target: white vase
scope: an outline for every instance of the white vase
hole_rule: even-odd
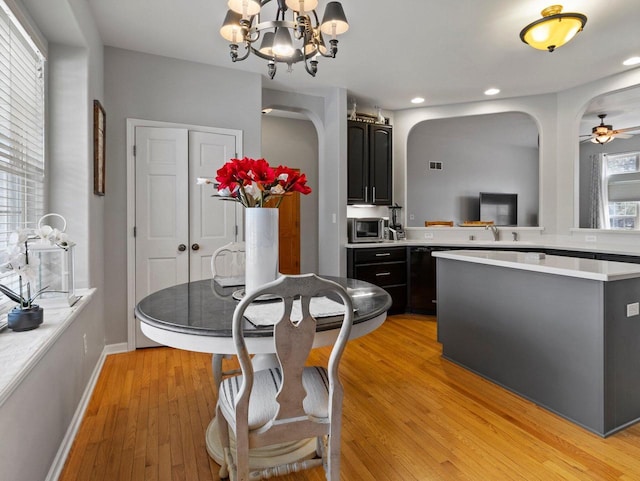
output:
[[[250,294],[263,285],[276,279],[278,275],[278,268],[279,246],[278,240],[279,234],[278,208],[245,208],[245,248],[246,252],[245,269],[245,293]]]

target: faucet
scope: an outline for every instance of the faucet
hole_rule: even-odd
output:
[[[499,239],[499,231],[495,225],[493,224],[488,224],[486,225],[485,226],[485,230],[491,230],[494,238],[494,241],[498,241]]]

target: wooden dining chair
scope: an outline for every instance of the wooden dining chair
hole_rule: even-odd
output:
[[[232,331],[242,375],[225,379],[221,384],[216,412],[224,456],[220,472],[220,478],[231,477],[231,481],[243,481],[265,479],[323,465],[327,481],[338,481],[340,466],[340,442],[343,387],[338,376],[338,367],[349,336],[353,320],[353,309],[351,300],[345,289],[335,282],[309,274],[290,276],[284,275],[243,299],[234,312]],[[255,372],[244,340],[245,312],[256,298],[265,295],[277,296],[284,301],[281,317],[274,323],[274,349],[277,359],[277,367],[261,370]],[[312,297],[330,295],[344,305],[342,326],[329,358],[328,367],[309,367],[305,365],[316,334],[316,320],[309,310]],[[295,462],[268,468],[249,469],[249,450],[316,437],[316,455],[314,459]],[[301,319],[293,321],[294,299],[300,299],[299,310]],[[235,439],[235,448],[230,446],[230,430]]]

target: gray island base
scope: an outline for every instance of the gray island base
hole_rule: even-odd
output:
[[[627,316],[627,305],[640,301],[640,266],[606,261],[549,256],[538,258],[526,253],[494,251],[454,251],[437,253],[437,299],[438,339],[442,344],[444,357],[601,436],[607,436],[640,421],[640,315]]]

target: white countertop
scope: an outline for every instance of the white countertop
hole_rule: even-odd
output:
[[[606,261],[540,254],[541,258],[537,258],[539,254],[510,251],[455,250],[456,251],[439,251],[433,252],[433,256],[448,259],[510,268],[580,278],[601,281],[612,281],[635,278],[640,278],[640,264]]]
[[[346,248],[383,248],[396,246],[401,247],[423,246],[485,248],[499,249],[503,248],[511,250],[536,248],[565,250],[585,252],[602,253],[635,256],[640,256],[640,243],[618,244],[598,242],[559,241],[543,238],[533,240],[501,240],[497,241],[482,239],[473,240],[455,239],[435,239],[431,240],[411,239],[396,241],[386,241],[375,243],[347,243]]]

